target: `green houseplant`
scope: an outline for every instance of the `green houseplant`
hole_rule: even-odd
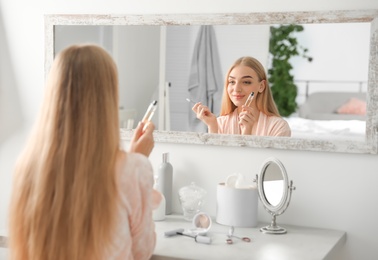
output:
[[[296,111],[297,107],[296,99],[297,95],[297,87],[294,82],[294,78],[290,72],[293,68],[290,62],[290,58],[297,56],[301,56],[311,62],[312,58],[307,55],[308,49],[300,46],[295,35],[296,32],[300,32],[304,30],[303,26],[299,25],[292,24],[288,25],[270,26],[270,41],[269,50],[271,57],[271,66],[268,70],[268,75],[273,97],[276,103],[278,109],[281,116],[289,116]]]

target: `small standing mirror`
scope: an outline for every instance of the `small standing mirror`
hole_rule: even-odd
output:
[[[289,205],[291,197],[292,190],[296,190],[293,185],[293,181],[289,182],[287,174],[285,169],[282,163],[276,158],[270,156],[263,164],[260,172],[260,176],[255,176],[258,181],[258,187],[259,197],[265,209],[271,214],[272,218],[271,224],[267,226],[260,229],[261,232],[271,234],[284,234],[288,231],[285,228],[281,227],[276,224],[276,216],[283,214]]]

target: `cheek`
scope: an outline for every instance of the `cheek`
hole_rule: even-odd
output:
[[[252,91],[257,92],[259,89],[259,84],[253,84],[249,85],[246,89],[248,89],[250,93]]]
[[[229,85],[227,87],[227,93],[230,95],[232,93],[233,89],[233,87]]]

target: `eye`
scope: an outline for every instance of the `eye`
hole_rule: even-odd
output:
[[[245,85],[249,85],[253,83],[250,81],[245,81],[243,82]]]
[[[235,83],[235,81],[233,80],[229,80],[228,84],[230,85],[234,85]]]

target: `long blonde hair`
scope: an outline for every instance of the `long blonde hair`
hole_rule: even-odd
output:
[[[119,148],[118,103],[118,78],[116,66],[111,57],[103,48],[93,45],[77,45],[66,48],[54,60],[46,86],[46,92],[39,117],[24,151],[16,164],[10,209],[10,259],[63,259],[77,260],[88,259],[103,259],[110,247],[117,220],[117,209],[118,201],[115,172],[115,163]]]
[[[258,77],[260,83],[263,79],[265,82],[265,90],[257,95],[255,95],[255,100],[258,110],[269,116],[280,116],[272,95],[264,68],[260,62],[256,59],[252,57],[246,56],[238,59],[233,64],[229,69],[226,76],[225,83],[222,100],[220,115],[222,116],[227,115],[233,112],[236,108],[236,107],[231,100],[229,96],[227,91],[229,74],[235,67],[240,65],[249,67],[255,71]]]

